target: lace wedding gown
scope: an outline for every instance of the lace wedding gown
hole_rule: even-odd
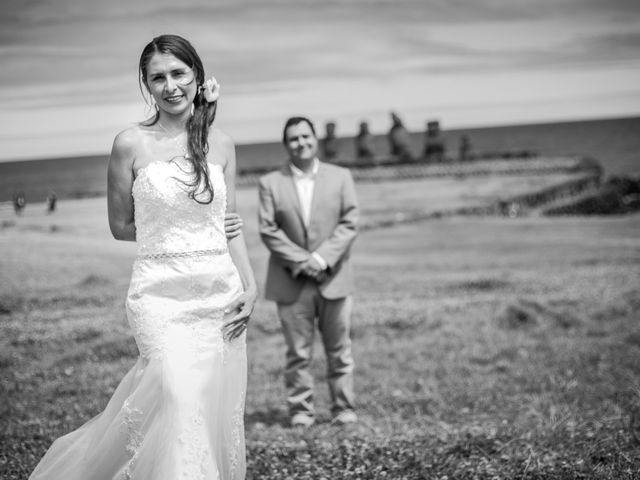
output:
[[[241,280],[228,252],[224,228],[226,193],[222,168],[210,163],[210,174],[215,197],[211,204],[202,205],[189,198],[185,186],[176,179],[190,179],[186,161],[153,162],[140,171],[133,187],[138,254],[135,261],[126,304],[128,317],[140,354],[138,361],[120,383],[104,411],[76,430],[56,440],[31,475],[30,480],[222,480],[245,479],[245,453],[243,415],[246,386],[246,350],[245,335],[231,342],[225,341],[222,334],[225,307],[242,292]]]

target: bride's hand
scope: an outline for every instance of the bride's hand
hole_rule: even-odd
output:
[[[226,308],[225,313],[238,312],[223,326],[223,336],[228,341],[232,341],[240,336],[246,329],[257,299],[257,289],[249,289],[243,293]]]
[[[236,213],[230,212],[225,215],[224,224],[225,229],[225,233],[227,240],[237,237],[241,232],[244,225],[242,218]]]

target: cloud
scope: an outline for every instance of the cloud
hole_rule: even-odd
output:
[[[585,57],[592,58],[606,58],[612,60],[627,60],[636,61],[640,60],[640,29],[635,31],[619,32],[614,32],[597,35],[585,38],[576,39],[571,46]]]

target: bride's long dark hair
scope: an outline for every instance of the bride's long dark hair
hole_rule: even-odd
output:
[[[194,72],[198,90],[193,102],[193,113],[186,123],[188,139],[187,147],[189,155],[187,158],[192,165],[194,176],[193,180],[185,183],[190,187],[189,197],[201,204],[208,204],[212,202],[214,194],[209,175],[207,156],[209,149],[208,139],[209,129],[215,118],[217,102],[208,103],[200,86],[204,83],[205,77],[203,64],[199,56],[189,41],[177,35],[166,34],[156,37],[146,45],[142,52],[139,63],[139,79],[141,91],[143,83],[150,94],[150,90],[147,81],[147,70],[148,64],[154,54],[159,53],[172,55],[190,67]],[[157,111],[155,117],[145,125],[155,125],[159,120],[161,114]],[[198,198],[202,193],[206,194],[204,201]]]

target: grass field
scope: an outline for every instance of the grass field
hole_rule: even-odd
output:
[[[319,423],[305,432],[287,427],[283,380],[284,344],[273,305],[260,299],[249,332],[249,388],[245,415],[249,479],[299,479],[638,478],[640,455],[640,215],[624,217],[558,218],[448,218],[362,232],[354,248],[357,286],[353,331],[360,423],[344,429],[330,424],[323,355],[317,355],[315,369]],[[138,354],[124,317],[124,301],[135,245],[110,240],[106,225],[104,199],[60,202],[60,211],[49,217],[35,208],[17,221],[4,214],[0,238],[0,478],[25,479],[54,438],[82,424],[102,409],[117,384]],[[545,183],[534,178],[467,179],[463,188],[452,179],[408,181],[357,185],[365,219],[394,214],[421,205],[445,209],[468,201],[478,203]],[[257,238],[255,220],[256,190],[243,188],[238,194],[252,261],[259,280],[264,278],[267,254]]]

